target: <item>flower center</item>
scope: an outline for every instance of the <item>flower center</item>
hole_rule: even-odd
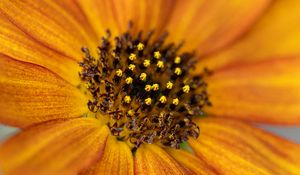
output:
[[[195,117],[203,115],[202,107],[206,105],[210,105],[206,91],[206,84],[202,79],[205,74],[194,76],[190,74],[196,61],[195,54],[187,52],[179,53],[179,50],[182,44],[176,45],[174,43],[164,44],[167,34],[164,34],[156,39],[152,38],[153,32],[149,32],[144,38],[141,31],[135,37],[129,30],[119,36],[114,38],[114,42],[111,41],[111,34],[107,30],[107,36],[102,38],[101,45],[98,47],[100,55],[96,58],[92,56],[87,48],[82,49],[85,55],[84,59],[80,64],[82,70],[79,77],[85,82],[91,98],[88,103],[89,110],[106,121],[112,135],[116,136],[121,140],[127,140],[137,148],[143,143],[159,143],[166,146],[178,148],[181,143],[187,141],[190,136],[196,138],[199,136],[199,127],[191,120]]]

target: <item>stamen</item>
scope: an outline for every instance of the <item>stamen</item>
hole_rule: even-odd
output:
[[[141,73],[140,78],[139,76],[140,80],[145,81],[147,76],[147,74],[145,73]]]
[[[130,60],[133,61],[136,59],[136,55],[133,53],[131,53],[129,57]]]
[[[159,68],[163,68],[164,66],[164,65],[163,61],[158,61],[157,64],[158,69]]]
[[[152,90],[155,91],[159,90],[159,85],[157,84],[153,84],[152,86]]]
[[[190,86],[189,85],[185,85],[182,89],[184,93],[189,93],[190,89]]]
[[[151,91],[152,87],[151,85],[147,85],[146,84],[145,89],[147,92]]]
[[[159,51],[155,51],[157,52],[154,52],[154,58],[159,59],[161,58],[161,55]]]
[[[129,96],[125,96],[124,99],[125,104],[126,103],[130,103],[131,101],[131,97]]]
[[[166,96],[161,96],[159,100],[161,103],[166,103],[167,101],[167,100]]]
[[[140,51],[142,51],[144,48],[144,44],[142,43],[140,43],[137,45],[137,49]]]
[[[145,67],[149,67],[150,65],[150,61],[151,60],[148,59],[144,60],[143,64]]]
[[[167,86],[166,85],[167,89],[172,89],[173,85],[174,84],[170,81],[168,81]]]
[[[180,99],[176,98],[174,100],[173,98],[172,104],[177,105],[179,104],[179,100]]]
[[[119,77],[121,77],[123,73],[124,72],[120,69],[119,68],[116,72],[116,75]]]
[[[182,59],[178,56],[177,56],[174,61],[175,64],[180,64],[181,60]]]
[[[128,66],[129,70],[133,71],[135,69],[135,65],[133,64],[131,64]]]
[[[181,68],[177,67],[176,66],[174,73],[179,76],[180,74],[181,76],[182,72]]]
[[[133,80],[131,77],[129,77],[125,79],[126,84],[132,84]]]
[[[130,110],[126,113],[130,116],[134,116],[134,111],[132,110]]]
[[[145,101],[146,106],[147,105],[151,105],[152,101],[152,99],[150,98],[146,98]]]

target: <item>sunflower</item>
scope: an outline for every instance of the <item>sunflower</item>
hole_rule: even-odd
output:
[[[30,175],[41,174],[45,175],[100,174],[219,174],[242,175],[246,174],[281,175],[300,174],[300,146],[256,127],[257,123],[284,125],[295,125],[300,123],[300,54],[300,0],[218,0],[214,1],[198,0],[175,1],[171,0],[142,0],[138,1],[104,0],[2,0],[0,7],[0,123],[22,128],[20,132],[0,145],[0,171],[9,175]]]

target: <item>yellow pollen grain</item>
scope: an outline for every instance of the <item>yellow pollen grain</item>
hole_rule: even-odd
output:
[[[167,89],[172,89],[173,87],[173,83],[170,81],[168,81],[167,83],[167,87],[166,85]]]
[[[190,90],[190,86],[188,85],[186,85],[182,87],[183,92],[185,93],[189,93]]]
[[[127,112],[129,116],[133,116],[134,115],[134,111],[132,110],[130,110]]]
[[[159,51],[155,51],[154,54],[154,58],[159,59],[161,58],[161,53]]]
[[[172,104],[177,105],[179,104],[179,100],[180,99],[176,98],[174,100],[173,98]]]
[[[151,91],[152,87],[151,85],[147,85],[146,84],[145,89],[147,92]]]
[[[123,71],[120,69],[119,68],[116,72],[116,74],[119,78],[120,77],[123,75]]]
[[[155,91],[159,90],[159,84],[156,84],[156,83],[152,85],[152,89]]]
[[[184,122],[187,123],[190,121],[188,118],[184,118]]]
[[[86,89],[87,88],[89,88],[93,85],[89,82],[85,84]]]
[[[175,64],[180,64],[181,60],[181,57],[177,56],[174,61]]]
[[[167,101],[167,100],[166,96],[161,96],[159,100],[161,103],[166,103]]]
[[[139,77],[141,79],[139,80],[145,81],[146,80],[147,74],[145,73],[141,73]]]
[[[134,70],[136,66],[133,64],[131,64],[127,67],[132,71]]]
[[[175,74],[179,76],[180,74],[181,76],[182,72],[181,68],[177,67],[176,67],[174,71]]]
[[[115,52],[111,52],[111,55],[114,57],[116,57],[116,53]]]
[[[140,43],[137,45],[137,49],[140,51],[142,51],[144,48],[144,44],[142,43]]]
[[[129,77],[125,79],[126,84],[132,84],[133,80],[131,77]]]
[[[136,55],[137,54],[131,53],[129,57],[130,60],[133,61],[136,59]]]
[[[151,60],[148,59],[144,60],[143,64],[145,67],[149,67],[150,65],[150,61]]]
[[[163,68],[164,66],[164,62],[162,61],[158,61],[157,64],[158,69],[159,68]]]
[[[124,99],[125,104],[126,103],[130,103],[131,101],[131,97],[129,96],[125,96]]]
[[[145,101],[146,106],[147,105],[151,105],[152,101],[152,99],[150,98],[146,98]]]

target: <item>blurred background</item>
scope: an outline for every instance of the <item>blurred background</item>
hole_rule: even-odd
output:
[[[292,140],[298,143],[300,143],[300,127],[278,127],[263,125],[259,125],[259,127],[263,128],[271,132],[275,133],[284,137],[290,140]],[[10,127],[2,125],[0,125],[0,142],[2,142],[6,139],[13,135],[19,131],[17,128]]]

